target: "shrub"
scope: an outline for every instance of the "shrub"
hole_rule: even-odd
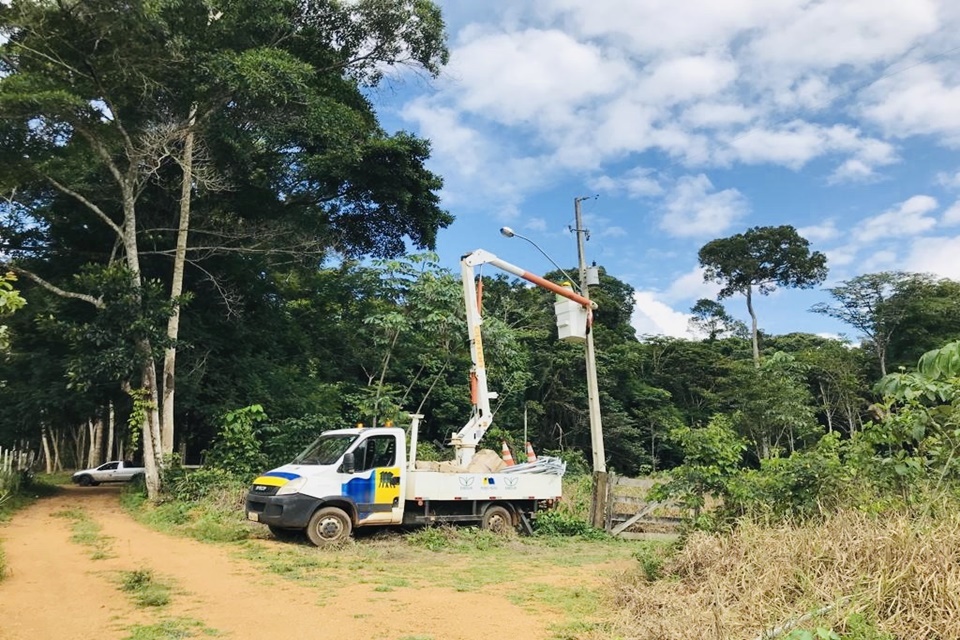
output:
[[[206,454],[205,461],[206,466],[224,471],[232,475],[249,479],[263,471],[266,466],[266,457],[261,451],[260,444],[255,434],[255,425],[265,420],[267,416],[260,405],[253,405],[226,413],[223,423],[216,439]]]
[[[577,536],[590,539],[605,539],[609,537],[603,530],[594,528],[586,521],[568,512],[557,510],[538,512],[533,524],[535,534],[543,536]]]

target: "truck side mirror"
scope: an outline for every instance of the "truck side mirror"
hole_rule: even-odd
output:
[[[343,462],[341,467],[343,472],[346,473],[351,474],[355,472],[355,458],[353,452],[346,452],[343,457]]]

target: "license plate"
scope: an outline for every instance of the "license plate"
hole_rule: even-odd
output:
[[[247,515],[248,520],[256,522],[259,522],[259,514],[255,512],[248,512]]]

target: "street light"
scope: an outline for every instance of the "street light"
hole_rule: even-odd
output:
[[[504,226],[500,228],[500,233],[504,236],[508,238],[518,237],[526,241],[532,245],[558,269],[573,286],[577,286],[573,277],[571,276],[561,267],[535,242],[531,239],[525,236],[515,232],[512,228]]]
[[[593,331],[589,329],[586,337],[585,350],[586,372],[593,465],[593,494],[591,504],[591,521],[594,527],[601,528],[605,526],[605,510],[607,486],[607,477],[596,365]],[[580,294],[589,300],[588,275],[584,253],[584,240],[587,230],[583,228],[580,204],[585,198],[579,197],[574,200],[575,209],[580,279]],[[502,227],[499,232],[507,238],[518,237],[530,243],[573,283],[573,279],[541,248],[532,240],[515,232],[509,227]]]

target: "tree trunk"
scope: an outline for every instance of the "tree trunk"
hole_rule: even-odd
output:
[[[829,405],[827,393],[822,380],[818,382],[819,386],[828,428],[828,433],[833,433],[833,418],[832,411]]]
[[[158,408],[159,395],[157,385],[156,367],[151,357],[142,366],[142,384],[141,391],[144,395],[140,400],[143,404],[143,425],[142,423],[145,477],[148,497],[152,499],[158,498],[161,490],[161,472],[163,468],[163,460],[161,448],[160,421],[160,414]],[[149,341],[143,339],[140,346],[142,353],[149,353]]]
[[[62,463],[60,454],[62,433],[51,429],[50,432],[50,438],[53,449],[54,457],[54,461],[53,465],[54,471],[58,471],[62,470]]]
[[[41,440],[45,461],[45,470],[48,475],[53,473],[53,461],[51,457],[51,451],[46,424],[41,424]]]
[[[758,328],[756,315],[752,303],[752,286],[748,286],[745,292],[748,311],[751,318],[751,329],[753,356],[754,363],[756,368],[760,368],[760,358],[758,340]]]
[[[88,437],[89,437],[88,445],[86,448],[86,461],[85,465],[87,468],[96,466],[95,461],[95,452],[94,447],[96,438],[95,437],[95,425],[92,419],[88,419],[86,423]]]
[[[113,402],[111,400],[108,405],[108,429],[106,441],[106,460],[113,460],[115,429],[115,414]],[[118,457],[122,457],[120,453],[118,450]]]
[[[90,466],[99,466],[103,461],[103,450],[104,428],[102,416],[98,415],[94,422],[94,441],[91,449],[93,456],[93,464]]]
[[[141,392],[145,395],[135,399],[140,401],[143,415],[141,427],[143,438],[145,478],[148,496],[152,500],[158,498],[161,487],[162,456],[160,430],[159,396],[156,365],[153,355],[151,342],[147,337],[137,339],[137,352],[141,360]],[[126,263],[130,273],[131,283],[138,304],[142,301],[142,284],[137,237],[137,227],[134,190],[132,177],[121,188],[123,196],[124,224],[122,228],[122,234]]]
[[[178,336],[181,311],[179,299],[182,294],[185,262],[190,220],[193,175],[194,135],[194,127],[196,123],[196,104],[191,106],[188,126],[184,138],[183,156],[181,161],[182,179],[179,214],[179,224],[172,276],[170,299],[175,304],[173,312],[169,318],[166,335],[170,344],[165,350],[163,366],[163,385],[161,434],[162,440],[162,454],[172,455],[174,446],[174,418],[175,370],[177,350],[176,341]]]

